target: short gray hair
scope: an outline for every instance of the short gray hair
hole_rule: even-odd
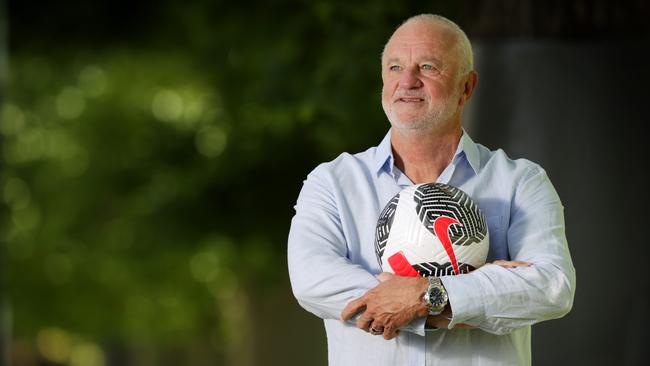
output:
[[[407,19],[396,28],[395,31],[407,23],[418,22],[424,21],[437,24],[442,24],[452,31],[457,36],[458,42],[457,46],[459,48],[461,59],[459,74],[463,75],[473,70],[474,66],[473,57],[473,52],[470,40],[469,39],[463,30],[454,22],[449,19],[437,14],[418,14]],[[387,41],[382,52],[382,61],[383,59],[383,54],[388,43]]]

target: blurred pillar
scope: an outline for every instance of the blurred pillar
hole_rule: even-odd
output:
[[[573,0],[569,1],[495,0],[470,0],[465,2],[458,20],[473,41],[479,78],[478,88],[467,109],[466,126],[473,138],[491,148],[503,148],[512,158],[524,157],[539,163],[546,169],[564,204],[568,240],[577,274],[577,289],[573,310],[564,319],[541,323],[533,327],[533,364],[580,364],[599,365],[620,364],[633,365],[646,363],[650,352],[644,341],[650,318],[650,279],[644,267],[650,258],[645,229],[647,225],[647,181],[644,177],[647,140],[647,87],[650,83],[650,67],[644,56],[650,37],[650,24],[647,20],[650,3],[636,0]]]
[[[513,158],[527,158],[539,163],[546,169],[564,204],[568,240],[577,274],[577,289],[573,310],[563,319],[540,323],[533,327],[533,364],[583,364],[596,365],[619,364],[644,364],[649,356],[644,339],[650,319],[647,310],[650,306],[650,281],[646,268],[649,253],[647,237],[647,181],[644,177],[647,143],[647,87],[650,83],[650,67],[644,57],[648,38],[621,39],[607,41],[511,40],[474,41],[479,83],[467,114],[467,128],[472,137],[491,148],[502,148]]]

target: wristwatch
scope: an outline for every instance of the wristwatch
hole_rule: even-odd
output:
[[[424,294],[423,299],[427,307],[429,315],[433,316],[438,315],[442,312],[448,303],[448,296],[446,291],[439,277],[428,277],[429,284],[427,289]]]

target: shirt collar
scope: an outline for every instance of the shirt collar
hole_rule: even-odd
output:
[[[393,161],[392,146],[391,148],[390,136],[391,132],[389,128],[388,132],[385,136],[375,151],[374,164],[375,171],[378,175],[385,166],[388,172],[392,173]]]
[[[463,128],[463,134],[456,153],[456,157],[462,151],[473,170],[475,174],[478,174],[480,167],[480,159],[479,150],[477,145],[472,139],[467,132]]]
[[[464,156],[475,173],[478,173],[480,166],[480,161],[478,148],[475,142],[471,138],[467,132],[463,128],[463,133],[454,157],[455,160]],[[382,169],[392,174],[393,173],[394,161],[390,139],[390,129],[375,151],[374,161],[374,165],[376,173],[379,174]]]

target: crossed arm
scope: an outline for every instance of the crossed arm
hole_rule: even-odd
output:
[[[429,327],[436,328],[447,328],[453,315],[452,307],[448,305],[440,315],[429,316],[428,311],[423,301],[423,295],[428,285],[428,281],[422,277],[402,277],[384,272],[377,276],[380,283],[360,297],[348,303],[341,313],[341,320],[348,321],[355,315],[361,313],[356,322],[356,327],[370,333],[371,329],[379,330],[385,339],[391,339],[397,336],[399,329],[419,317],[427,317],[426,322]],[[529,263],[521,261],[513,261],[497,260],[492,263],[507,268],[528,267]],[[473,326],[465,324],[458,324],[459,328],[474,328]]]
[[[429,325],[445,328],[471,326],[493,334],[501,334],[545,320],[561,317],[571,309],[575,285],[575,276],[564,233],[563,209],[557,195],[543,172],[529,176],[519,189],[514,199],[507,235],[509,257],[516,261],[531,263],[531,266],[488,264],[468,274],[442,277],[442,281],[449,295],[450,308],[440,316],[427,319]],[[366,330],[377,323],[377,327],[384,327],[384,338],[393,338],[400,329],[424,335],[423,322],[415,322],[428,314],[421,300],[426,284],[425,279],[393,277],[382,282],[361,265],[358,248],[362,244],[349,241],[340,218],[340,205],[326,179],[307,179],[299,197],[289,236],[288,249],[289,272],[294,293],[299,303],[307,310],[324,319],[350,319],[355,314],[362,312],[355,325]]]

